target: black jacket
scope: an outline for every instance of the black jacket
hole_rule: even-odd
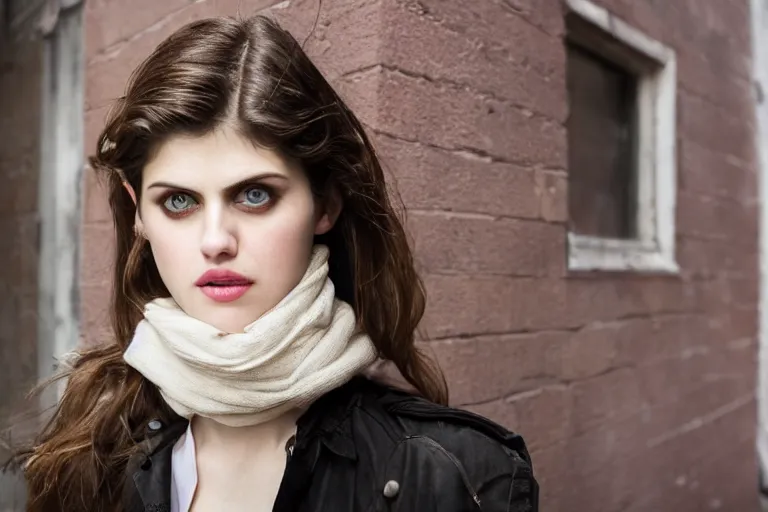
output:
[[[296,440],[291,451],[274,507],[275,512],[471,512],[530,512],[538,510],[538,487],[533,475],[531,463],[522,438],[483,418],[470,413],[438,405],[362,378],[356,378],[346,385],[329,393],[314,403],[298,422]],[[153,431],[142,444],[142,451],[129,462],[123,501],[127,512],[166,512],[170,510],[171,470],[171,448],[186,428],[185,421]]]

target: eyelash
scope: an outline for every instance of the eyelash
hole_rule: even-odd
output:
[[[255,185],[246,185],[233,195],[231,201],[247,212],[262,212],[271,208],[278,199],[278,195],[274,189],[263,184]],[[185,191],[171,190],[162,195],[157,199],[157,203],[167,216],[171,218],[178,219],[185,217],[197,211],[200,203],[193,194]],[[248,206],[236,201],[234,199],[253,189],[261,190],[267,193],[269,197],[263,206]],[[197,203],[179,212],[174,212],[168,209],[165,205],[168,199],[176,195],[181,195],[186,196]]]

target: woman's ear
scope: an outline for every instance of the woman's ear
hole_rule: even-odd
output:
[[[315,235],[322,235],[330,231],[333,227],[338,219],[343,207],[343,202],[341,194],[336,186],[330,186],[327,193],[322,201],[318,201],[318,206],[315,224]]]
[[[141,237],[146,238],[146,235],[144,231],[144,227],[143,222],[139,214],[139,211],[137,207],[135,215],[134,228],[134,232],[137,237]]]
[[[123,180],[122,184],[131,198],[134,204],[137,208],[138,210],[137,197],[134,189],[127,180]]]
[[[134,189],[126,179],[122,181],[123,186],[131,198],[135,206],[134,233],[138,236],[144,236],[144,229],[143,222],[140,216],[139,210],[139,206],[137,201],[137,197]]]

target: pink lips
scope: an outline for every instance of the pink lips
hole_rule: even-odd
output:
[[[246,293],[253,283],[250,279],[231,271],[223,269],[213,269],[204,273],[195,283],[205,295],[217,302],[230,302],[236,300]]]

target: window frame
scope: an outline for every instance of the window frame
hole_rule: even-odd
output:
[[[40,226],[39,237],[38,294],[38,374],[43,380],[59,372],[61,358],[77,349],[80,338],[79,284],[82,205],[82,181],[85,168],[84,142],[85,54],[85,8],[82,0],[59,0],[58,11],[40,12],[36,21],[43,39],[43,62],[41,158],[40,182],[38,192]],[[63,380],[39,396],[42,411],[56,403],[62,396],[66,384]]]
[[[677,83],[676,56],[674,51],[618,18],[605,9],[587,0],[564,0],[567,15],[573,22],[566,34],[565,39],[609,60],[637,76],[637,110],[638,122],[636,206],[637,239],[605,238],[568,232],[568,270],[573,271],[624,271],[666,273],[679,273],[679,268],[675,255],[675,226],[677,175],[676,148],[676,103]]]

